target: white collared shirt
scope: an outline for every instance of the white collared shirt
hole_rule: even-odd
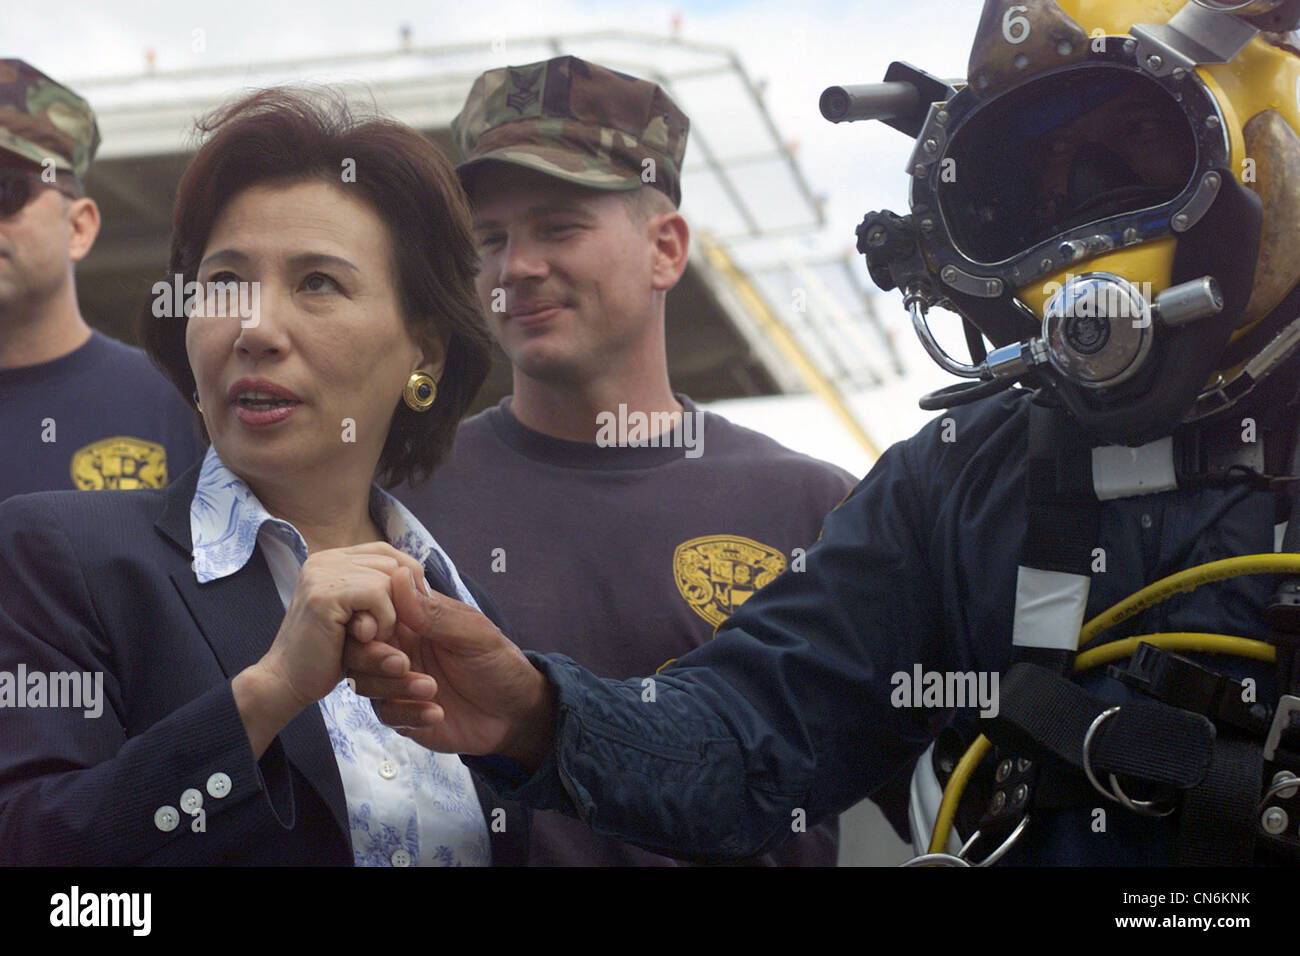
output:
[[[456,755],[434,753],[379,722],[368,699],[358,697],[345,680],[319,702],[344,788],[356,865],[489,865],[492,859],[485,821],[469,771]],[[190,510],[194,573],[201,584],[237,572],[249,561],[255,546],[260,546],[286,610],[308,553],[304,538],[289,522],[270,516],[248,486],[224,465],[212,447],[208,447]],[[374,484],[370,487],[370,515],[392,546],[424,564],[432,560],[452,584],[460,601],[478,607],[446,555],[416,518],[393,497]]]

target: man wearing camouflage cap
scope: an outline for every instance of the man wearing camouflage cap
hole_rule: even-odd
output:
[[[91,329],[79,311],[73,266],[90,252],[101,224],[97,205],[84,194],[85,176],[101,139],[94,115],[84,99],[20,59],[0,59],[0,446],[7,450],[9,466],[0,471],[0,500],[16,494],[41,490],[158,487],[199,459],[201,447],[188,409],[142,352]]]
[[[477,287],[492,331],[513,365],[513,396],[463,424],[451,457],[427,486],[400,495],[457,561],[485,582],[523,648],[566,653],[606,677],[647,673],[711,639],[715,626],[817,538],[823,516],[853,487],[849,474],[704,411],[670,387],[665,346],[665,297],[686,269],[690,230],[677,210],[689,121],[660,86],[567,55],[532,65],[492,70],[477,78],[451,132],[464,161],[457,169],[470,196],[482,266]],[[671,865],[674,861],[597,834],[560,814],[537,813],[529,862],[536,864]],[[807,830],[792,820],[797,837],[756,864],[836,864],[836,823]]]

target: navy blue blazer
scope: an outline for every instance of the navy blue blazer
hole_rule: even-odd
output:
[[[260,548],[239,573],[201,585],[192,572],[189,510],[199,471],[198,465],[161,490],[51,492],[17,496],[0,504],[0,864],[155,864],[352,865],[353,858],[344,792],[321,711],[308,706],[280,734],[256,762],[233,698],[230,680],[269,649],[285,612]],[[84,708],[14,706],[37,702],[29,693],[18,699],[5,698],[5,672],[11,689],[21,673],[102,673],[102,714],[88,718]],[[497,865],[522,863],[526,857],[528,817],[518,805],[498,800],[475,774]],[[201,832],[192,816],[181,795],[198,790],[205,815]],[[454,596],[452,588],[431,561],[425,568],[432,587]],[[484,612],[501,626],[500,615],[480,590],[465,580]]]

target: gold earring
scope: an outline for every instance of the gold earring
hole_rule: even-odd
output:
[[[201,415],[202,411],[197,390],[193,391],[193,402],[195,408]]]
[[[403,398],[408,407],[417,412],[427,411],[436,402],[437,388],[437,383],[429,374],[421,371],[414,371],[409,377],[404,389]]]

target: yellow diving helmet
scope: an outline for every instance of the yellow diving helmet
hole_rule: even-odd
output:
[[[906,64],[892,64],[883,84],[827,89],[821,106],[830,119],[880,118],[917,139],[909,167],[911,216],[872,212],[859,229],[859,242],[877,285],[901,289],[923,343],[943,368],[976,382],[927,396],[931,408],[946,407],[998,391],[1016,381],[1053,390],[1083,427],[1104,442],[1139,446],[1231,406],[1296,352],[1300,344],[1300,51],[1294,32],[1300,18],[1297,0],[986,0],[963,85],[954,87]],[[926,313],[938,304],[966,319],[972,364],[952,360],[930,335]]]

